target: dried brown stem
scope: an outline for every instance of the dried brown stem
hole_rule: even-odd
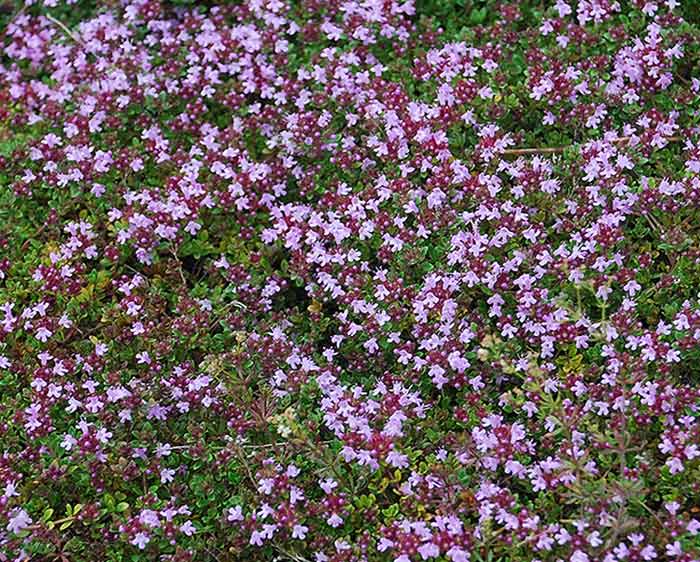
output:
[[[85,45],[82,39],[73,32],[62,22],[50,14],[46,14],[46,18],[61,28],[62,30],[70,39],[84,47]]]

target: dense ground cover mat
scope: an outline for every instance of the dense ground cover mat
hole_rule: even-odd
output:
[[[700,9],[696,1],[250,0],[246,1],[30,0],[0,3],[0,545],[0,561],[584,562],[699,561],[700,551]]]

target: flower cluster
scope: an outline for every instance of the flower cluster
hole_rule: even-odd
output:
[[[699,561],[700,548],[700,22],[691,5],[671,0],[454,1],[450,0],[256,0],[241,2],[27,0],[18,10],[0,14],[3,46],[0,76],[0,560],[403,562],[555,561],[568,562]]]

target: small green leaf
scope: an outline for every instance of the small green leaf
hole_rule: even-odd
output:
[[[382,514],[386,517],[390,519],[394,519],[399,513],[399,506],[396,504],[394,504],[387,508],[382,510]]]

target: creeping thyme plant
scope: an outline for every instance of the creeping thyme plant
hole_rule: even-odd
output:
[[[28,0],[0,6],[0,561],[584,562],[695,561],[700,559],[700,8],[695,0],[255,0],[210,2],[150,0]]]

